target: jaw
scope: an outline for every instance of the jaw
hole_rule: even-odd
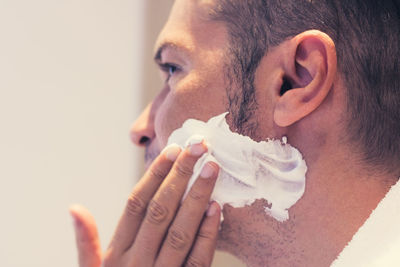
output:
[[[224,220],[221,225],[218,238],[217,249],[229,253],[238,258],[249,266],[293,266],[299,263],[304,256],[299,246],[296,245],[296,239],[295,216],[284,222],[279,222],[265,213],[264,208],[268,203],[264,200],[256,200],[252,205],[241,208],[234,208],[227,204],[223,208],[223,212]]]

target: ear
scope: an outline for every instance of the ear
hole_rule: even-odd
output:
[[[305,117],[317,109],[320,104],[324,101],[333,85],[333,82],[336,75],[337,64],[336,51],[334,43],[328,35],[322,32],[315,30],[311,30],[302,33],[294,37],[287,43],[286,52],[282,55],[284,63],[284,71],[282,79],[282,87],[278,97],[274,111],[274,120],[277,125],[282,127],[286,127],[291,125]]]

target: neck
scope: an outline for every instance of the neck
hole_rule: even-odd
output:
[[[354,150],[348,149],[346,145],[342,147],[335,145],[330,147],[325,143],[325,149],[317,156],[308,160],[309,170],[307,177],[306,192],[301,200],[294,206],[292,211],[296,218],[296,235],[297,245],[305,248],[305,266],[328,266],[340,253],[390,189],[396,182],[398,177],[376,171],[372,174],[369,168],[354,156]]]
[[[327,149],[314,158],[311,154],[304,153],[308,166],[306,190],[303,196],[289,211],[290,219],[283,223],[277,222],[263,212],[263,201],[258,201],[250,207],[235,209],[225,206],[224,213],[225,220],[220,234],[219,247],[239,257],[250,266],[292,266],[296,265],[307,266],[329,266],[340,253],[396,181],[398,177],[376,173],[372,176],[361,163],[354,158],[354,152],[341,149],[334,145],[331,149]],[[247,221],[242,220],[249,217]]]

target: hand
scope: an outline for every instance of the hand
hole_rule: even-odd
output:
[[[158,156],[132,191],[111,242],[106,252],[102,254],[95,221],[88,211],[80,206],[74,206],[70,208],[70,212],[75,222],[75,229],[80,267],[92,267],[169,266],[210,266],[214,254],[220,219],[220,207],[216,202],[211,203],[205,213],[217,177],[219,168],[215,163],[207,163],[185,199],[181,201],[196,162],[207,149],[203,143],[193,145],[183,150],[176,146],[169,147]]]

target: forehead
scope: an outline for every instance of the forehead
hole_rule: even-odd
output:
[[[214,0],[176,0],[173,6],[168,19],[156,42],[155,51],[167,43],[172,47],[176,48],[182,47],[190,52],[194,52],[199,47],[207,49],[218,49],[226,43],[226,29],[223,23],[211,20],[209,15],[214,5]]]

